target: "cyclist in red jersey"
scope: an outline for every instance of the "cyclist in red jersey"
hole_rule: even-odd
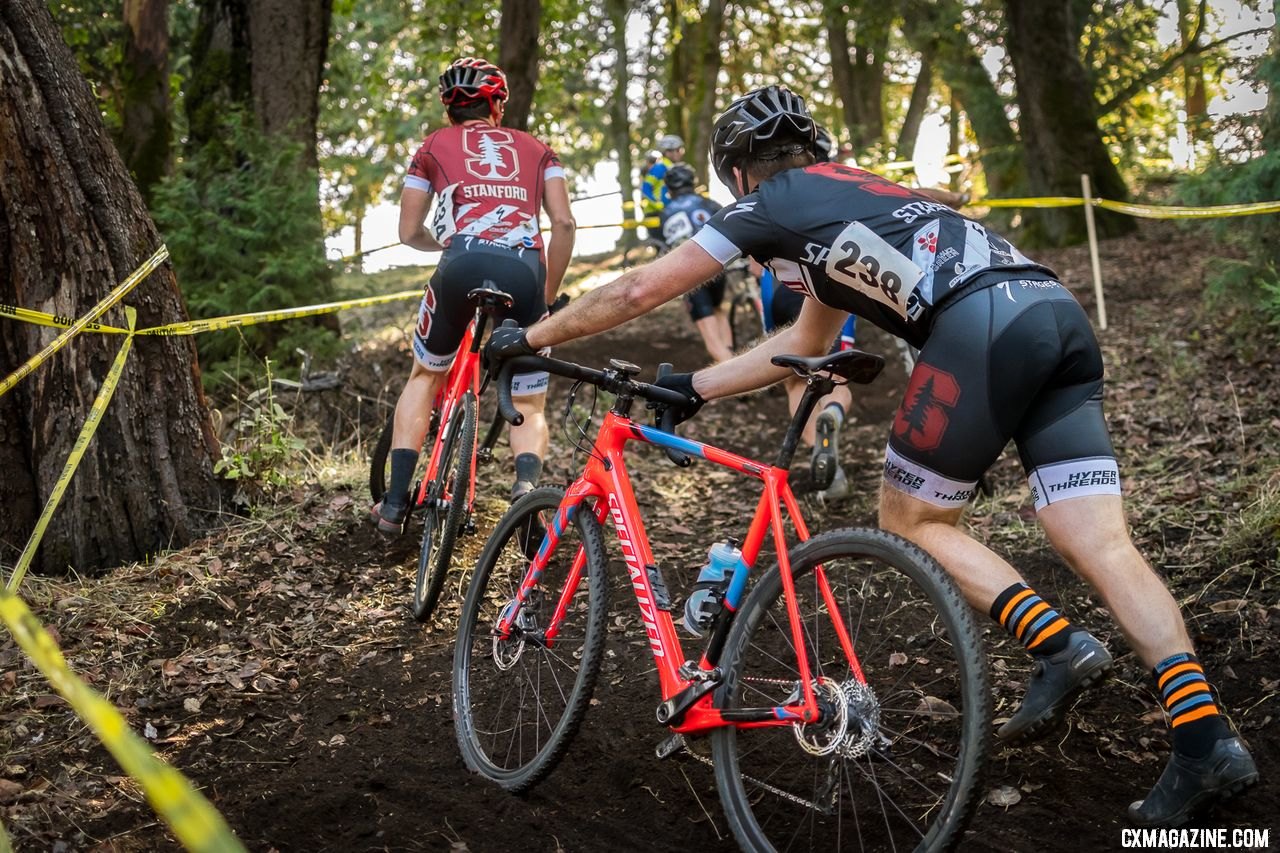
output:
[[[859,169],[815,161],[815,123],[802,99],[783,87],[769,86],[738,99],[717,119],[710,144],[716,173],[737,198],[674,251],[598,289],[532,330],[500,329],[488,343],[489,356],[499,360],[606,330],[690,290],[745,253],[766,264],[784,285],[807,296],[796,323],[746,353],[698,372],[668,375],[657,383],[687,395],[676,417],[690,418],[706,400],[742,393],[782,379],[788,370],[770,364],[776,354],[821,355],[849,311],[921,348],[888,440],[879,511],[881,526],[914,541],[938,559],[973,607],[986,612],[1025,647],[1035,664],[1021,706],[997,732],[1004,742],[1041,736],[1063,720],[1075,697],[1109,673],[1113,659],[1104,645],[1041,598],[1006,560],[957,526],[982,474],[1011,439],[1019,451],[1037,513],[1050,541],[1074,571],[1097,591],[1140,661],[1151,670],[1171,728],[1172,756],[1151,792],[1128,807],[1128,818],[1139,826],[1178,826],[1256,783],[1260,776],[1248,749],[1222,713],[1187,633],[1177,602],[1134,546],[1125,519],[1117,463],[1102,410],[1103,368],[1100,348],[1081,307],[1050,270],[1026,257],[999,234],[918,192]]]
[[[428,135],[413,158],[402,192],[399,225],[400,242],[423,251],[444,251],[424,293],[413,338],[414,365],[396,406],[388,495],[372,510],[371,519],[384,533],[400,532],[408,509],[408,490],[429,424],[431,405],[473,313],[465,295],[488,279],[515,299],[511,311],[497,315],[528,326],[544,315],[556,296],[572,253],[575,229],[564,172],[554,152],[544,143],[524,131],[500,127],[508,91],[506,77],[498,67],[482,59],[466,58],[453,62],[439,78],[439,92],[451,124]],[[515,463],[514,499],[536,486],[549,440],[543,412],[548,378],[544,372],[519,376],[512,386],[516,404],[525,422],[512,430],[510,440]],[[551,222],[551,237],[545,248],[539,226],[539,210],[545,210]],[[437,202],[429,225],[426,220],[433,198]]]

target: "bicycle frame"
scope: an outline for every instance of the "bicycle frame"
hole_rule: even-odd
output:
[[[419,507],[427,501],[430,484],[438,479],[442,444],[452,417],[465,393],[469,390],[479,396],[482,371],[479,352],[479,340],[483,333],[483,323],[487,316],[478,310],[467,328],[460,343],[453,363],[446,374],[443,386],[436,398],[439,411],[439,427],[436,431],[426,472],[417,487],[412,506]],[[470,472],[467,503],[468,513],[474,507],[477,459],[474,447],[470,455]],[[451,495],[441,494],[438,498],[447,502]]]
[[[810,537],[784,468],[768,465],[642,424],[611,410],[605,417],[583,473],[569,487],[517,592],[515,603],[495,627],[496,636],[508,639],[522,604],[539,581],[550,554],[575,515],[585,504],[602,525],[612,520],[659,675],[663,701],[658,718],[678,733],[693,734],[728,725],[747,728],[812,723],[820,719],[795,593],[780,505],[784,506],[802,542]],[[659,568],[655,562],[622,455],[627,442],[649,443],[717,464],[762,481],[763,490],[742,547],[744,566],[739,567],[730,580],[723,609],[698,663],[686,663]],[[719,662],[733,618],[743,599],[748,571],[754,566],[768,532],[774,536],[793,644],[797,651],[803,701],[793,705],[723,710],[713,707],[712,691],[720,684]],[[855,678],[866,681],[822,567],[815,567],[817,584]],[[551,646],[581,581],[586,556],[580,545],[544,637]],[[673,712],[663,720],[662,708]]]

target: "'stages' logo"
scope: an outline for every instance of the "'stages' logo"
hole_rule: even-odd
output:
[[[919,363],[913,372],[904,400],[895,417],[893,428],[894,435],[916,449],[926,451],[938,448],[949,422],[947,411],[957,403],[960,395],[959,385],[952,374],[925,363]]]

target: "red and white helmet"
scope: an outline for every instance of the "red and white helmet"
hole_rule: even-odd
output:
[[[505,74],[499,67],[481,58],[465,57],[454,61],[439,78],[439,90],[442,103],[447,106],[465,106],[482,100],[492,105],[495,101],[505,101],[509,93]]]

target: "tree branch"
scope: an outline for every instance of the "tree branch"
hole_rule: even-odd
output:
[[[1184,48],[1174,53],[1150,72],[1136,79],[1104,103],[1099,106],[1099,115],[1106,115],[1132,98],[1149,85],[1163,79],[1175,68],[1193,57],[1202,55],[1242,37],[1270,33],[1269,28],[1257,28],[1233,34],[1202,45],[1194,43],[1201,33],[1199,26],[1190,43]]]

